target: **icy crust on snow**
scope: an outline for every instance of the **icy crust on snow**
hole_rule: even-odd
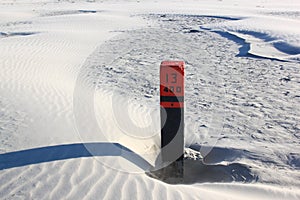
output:
[[[203,29],[214,31],[219,33],[223,36],[228,38],[232,35],[237,37],[243,39],[245,43],[244,45],[249,45],[249,48],[243,52],[240,52],[240,55],[252,55],[264,58],[276,59],[281,60],[287,61],[300,62],[300,19],[291,17],[291,18],[282,17],[278,16],[268,16],[259,15],[245,18],[237,18],[237,20],[231,20],[215,24],[207,24],[200,27]],[[231,39],[236,40],[233,36]]]

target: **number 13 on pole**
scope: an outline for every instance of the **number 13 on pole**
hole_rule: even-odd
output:
[[[160,70],[160,94],[161,100],[160,102],[162,107],[167,108],[179,108],[183,107],[184,89],[184,62],[182,61],[164,61],[161,63]]]

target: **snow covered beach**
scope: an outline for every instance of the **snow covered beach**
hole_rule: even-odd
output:
[[[128,1],[88,2],[24,1],[20,2],[2,1],[0,9],[0,54],[1,58],[0,89],[0,132],[1,146],[0,197],[4,199],[75,199],[150,198],[239,199],[299,199],[300,158],[299,135],[299,59],[299,3],[292,1],[282,3],[278,1],[254,1],[247,4],[236,1],[174,1],[144,2]],[[194,150],[199,151],[205,156],[205,162],[212,165],[245,164],[257,178],[249,183],[237,182],[208,181],[184,185],[170,185],[146,176],[143,161],[153,162],[159,148],[158,68],[160,61],[165,59],[182,59],[186,61],[186,147],[193,145]],[[128,148],[142,157],[127,157],[110,148],[113,142]],[[282,28],[282,23],[290,29]]]

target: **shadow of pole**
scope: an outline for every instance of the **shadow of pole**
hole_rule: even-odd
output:
[[[76,143],[74,144],[68,144],[36,148],[19,151],[0,154],[0,170],[7,169],[29,165],[68,159],[77,158],[87,157],[102,156],[120,156],[131,162],[145,171],[149,169],[152,166],[140,156],[129,149],[117,143]],[[91,148],[93,153],[90,152]]]

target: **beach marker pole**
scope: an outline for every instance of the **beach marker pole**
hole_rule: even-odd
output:
[[[184,145],[184,61],[163,61],[160,66],[160,95],[161,117],[161,154],[163,163],[167,164],[171,164],[175,169],[173,174],[170,174],[170,176],[181,177],[183,176],[183,167]]]

